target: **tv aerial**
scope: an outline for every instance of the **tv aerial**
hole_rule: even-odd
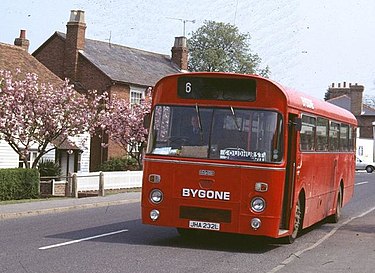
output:
[[[176,20],[181,21],[183,24],[183,35],[185,38],[186,23],[193,23],[193,24],[197,21],[195,20],[191,20],[180,18],[167,17],[167,19]]]

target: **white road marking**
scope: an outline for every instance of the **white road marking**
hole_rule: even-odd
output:
[[[122,229],[124,230],[120,230],[112,232],[89,237],[84,238],[75,240],[57,244],[41,247],[40,246],[39,250],[44,250],[48,249],[55,248],[72,244],[76,243],[80,243],[80,242],[94,239],[104,237],[109,236],[120,233],[129,231],[126,229]]]
[[[354,217],[350,218],[341,224],[336,227],[310,247],[304,249],[292,254],[286,259],[277,266],[271,270],[266,273],[274,273],[282,269],[286,266],[292,262],[297,258],[301,258],[299,257],[304,253],[313,249],[317,247],[336,233],[338,229],[355,219],[360,218],[370,213],[375,210],[375,207],[374,207],[370,209],[361,214]]]
[[[355,183],[355,185],[369,184],[368,183],[370,182],[366,181],[361,182]]]

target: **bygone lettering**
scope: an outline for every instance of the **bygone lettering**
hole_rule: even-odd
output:
[[[220,200],[229,201],[230,199],[230,192],[220,191],[207,190],[199,189],[201,190],[195,189],[183,188],[182,191],[182,197],[190,197],[194,198],[207,199]]]

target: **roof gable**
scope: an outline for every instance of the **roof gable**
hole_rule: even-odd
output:
[[[15,73],[17,69],[20,69],[22,73],[36,73],[39,78],[39,82],[41,83],[62,84],[63,81],[35,58],[26,51],[20,47],[6,44],[0,42],[0,69],[8,70]]]

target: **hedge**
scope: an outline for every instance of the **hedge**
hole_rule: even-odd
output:
[[[0,201],[9,200],[25,199],[36,198],[39,196],[39,173],[37,169],[25,169],[20,168],[16,169],[0,169]]]

